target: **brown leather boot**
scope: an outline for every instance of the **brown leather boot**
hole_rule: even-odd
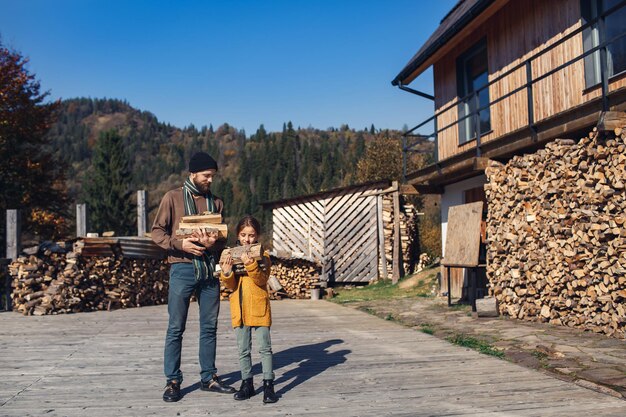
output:
[[[201,390],[214,392],[226,394],[230,394],[235,392],[234,388],[223,383],[221,381],[217,375],[213,375],[212,379],[206,382],[201,381]]]

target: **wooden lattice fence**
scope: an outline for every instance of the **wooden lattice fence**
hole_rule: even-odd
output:
[[[380,194],[372,195],[386,188],[390,184],[383,182],[333,190],[319,194],[286,200],[267,204],[272,207],[273,219],[273,248],[278,252],[287,252],[293,255],[309,259],[326,266],[332,265],[334,282],[367,282],[378,278],[378,264],[381,255],[379,249],[379,227],[383,225],[378,200],[383,198]]]

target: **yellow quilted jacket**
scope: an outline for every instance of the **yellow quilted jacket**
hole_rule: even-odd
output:
[[[269,295],[267,288],[267,283],[271,266],[269,255],[266,251],[264,255],[265,270],[260,269],[256,260],[249,265],[245,265],[246,275],[237,276],[232,272],[228,275],[221,274],[221,280],[228,289],[235,291],[229,296],[232,323],[233,327],[238,327],[242,325],[251,326],[271,326],[271,313]]]

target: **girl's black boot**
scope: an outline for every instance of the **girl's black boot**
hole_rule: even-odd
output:
[[[274,403],[278,401],[278,398],[274,391],[274,389],[273,380],[263,380],[263,386],[264,390],[263,403]]]
[[[240,389],[234,395],[234,400],[246,400],[255,394],[254,389],[253,382],[253,378],[243,379]]]

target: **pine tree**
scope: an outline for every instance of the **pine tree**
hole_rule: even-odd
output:
[[[135,209],[131,203],[130,197],[132,193],[130,186],[132,180],[129,156],[123,146],[123,139],[116,131],[107,131],[101,133],[94,149],[91,171],[84,186],[84,197],[87,207],[90,223],[90,229],[98,232],[115,231],[116,235],[128,235],[132,233],[135,219]]]
[[[251,139],[258,142],[264,142],[267,137],[267,133],[265,129],[263,124],[261,124]]]
[[[233,207],[234,195],[232,182],[227,178],[220,177],[212,188],[215,195],[221,198],[225,202],[229,202],[225,205],[223,215],[228,216],[238,215],[237,207]]]

